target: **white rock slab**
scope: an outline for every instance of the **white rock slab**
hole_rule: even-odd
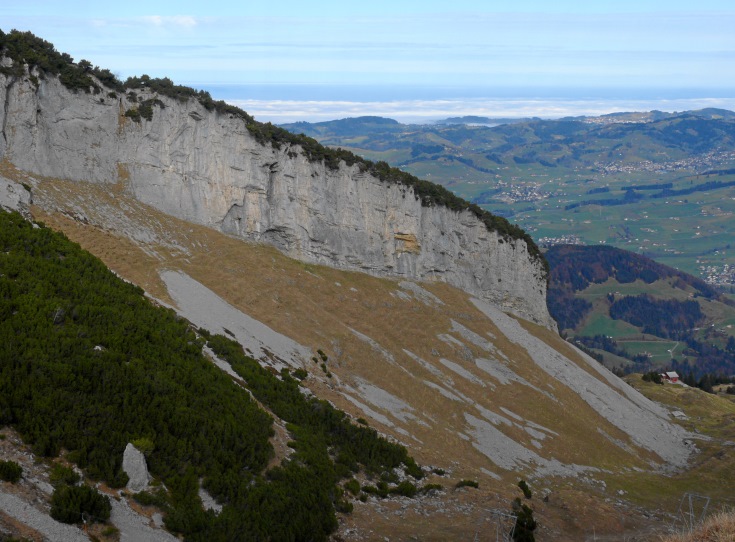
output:
[[[124,472],[128,475],[129,479],[126,489],[131,492],[136,493],[146,490],[150,481],[150,476],[148,472],[146,460],[144,454],[137,449],[132,443],[128,443],[124,452],[122,466]]]
[[[212,332],[231,336],[236,340],[257,359],[270,364],[279,370],[286,367],[299,368],[310,358],[310,350],[290,338],[275,331],[229,304],[212,291],[183,272],[173,271],[165,271],[160,274],[170,295],[177,305],[179,313],[196,325]]]

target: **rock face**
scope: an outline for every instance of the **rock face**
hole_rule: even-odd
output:
[[[69,91],[55,77],[39,78],[38,87],[29,78],[0,75],[0,157],[22,170],[42,176],[121,185],[141,201],[174,216],[211,227],[248,240],[269,243],[296,259],[379,275],[444,281],[527,319],[556,328],[546,308],[546,278],[541,262],[531,256],[524,240],[507,240],[486,228],[471,212],[456,212],[441,206],[424,207],[410,187],[384,182],[344,163],[336,170],[309,161],[296,146],[276,148],[258,143],[238,117],[208,111],[194,99],[182,102],[140,90],[137,101],[157,97],[164,106],[153,105],[153,120],[133,121],[123,114],[138,105],[128,97],[105,92],[96,95]]]
[[[122,466],[123,471],[129,476],[129,482],[125,488],[134,493],[146,490],[150,479],[144,454],[137,449],[132,443],[128,443],[124,452]]]
[[[30,217],[29,207],[32,201],[30,193],[25,187],[0,177],[0,208],[12,211],[17,211],[27,218]]]

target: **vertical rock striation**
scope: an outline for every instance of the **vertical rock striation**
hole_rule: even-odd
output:
[[[181,101],[140,90],[136,99],[106,90],[98,94],[70,91],[55,77],[38,77],[38,85],[29,77],[0,75],[0,127],[0,157],[26,172],[49,177],[120,185],[140,201],[179,218],[206,225],[241,238],[274,245],[288,255],[301,260],[378,275],[447,282],[515,314],[555,329],[555,325],[546,308],[546,277],[542,261],[530,254],[525,240],[507,238],[489,229],[470,211],[456,212],[440,205],[424,206],[410,186],[388,183],[343,162],[336,170],[307,159],[298,147],[262,145],[251,135],[242,119],[233,115],[207,111],[196,99]],[[151,120],[134,121],[124,114],[146,99],[157,99]]]

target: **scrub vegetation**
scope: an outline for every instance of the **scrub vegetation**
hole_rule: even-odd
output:
[[[120,465],[127,442],[149,441],[147,461],[152,475],[168,488],[154,496],[165,512],[166,527],[190,540],[230,540],[233,533],[250,533],[254,539],[325,539],[337,526],[336,511],[349,511],[351,507],[338,483],[362,471],[370,475],[402,470],[418,479],[423,474],[401,445],[388,442],[372,429],[356,423],[326,402],[306,397],[288,371],[276,376],[245,355],[237,342],[196,329],[170,310],[156,307],[143,297],[143,290],[116,277],[100,261],[51,229],[29,223],[16,213],[0,212],[0,425],[12,425],[40,456],[55,457],[64,449],[66,459],[80,466],[88,478],[121,488],[128,480]],[[277,467],[266,468],[275,453],[269,439],[274,434],[271,415],[202,354],[205,342],[244,379],[250,392],[270,412],[287,422],[293,453]],[[59,513],[73,510],[72,522],[85,512],[105,520],[106,505],[82,486],[77,486],[73,472],[59,471],[54,475]],[[224,507],[220,514],[203,510],[198,494],[200,482]],[[390,487],[391,493],[408,494],[407,484]]]

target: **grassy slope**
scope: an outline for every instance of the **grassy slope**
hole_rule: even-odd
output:
[[[316,350],[321,347],[330,357],[330,371],[347,384],[354,385],[355,378],[377,381],[383,389],[399,397],[412,387],[411,405],[428,420],[437,419],[436,425],[411,427],[411,433],[422,443],[437,441],[436,429],[443,429],[442,446],[420,446],[416,453],[422,462],[447,467],[445,445],[451,447],[460,472],[470,476],[487,460],[454,432],[452,419],[462,418],[463,407],[455,402],[441,400],[432,388],[415,386],[415,378],[436,380],[428,371],[401,352],[408,342],[411,352],[426,360],[436,359],[432,351],[461,364],[464,349],[451,347],[436,336],[451,333],[451,318],[482,335],[489,332],[500,339],[495,345],[514,359],[518,372],[542,389],[548,389],[545,379],[534,370],[533,362],[503,337],[469,302],[466,294],[443,284],[435,284],[429,289],[449,306],[427,307],[420,303],[401,300],[392,295],[398,288],[395,281],[306,264],[288,259],[270,247],[247,244],[204,228],[182,223],[148,209],[138,216],[155,217],[170,226],[165,238],[187,248],[188,254],[158,248],[154,259],[139,249],[135,255],[127,244],[115,249],[109,234],[36,209],[37,216],[51,225],[62,228],[71,238],[96,252],[114,269],[141,284],[154,295],[165,290],[147,266],[182,270],[246,313],[257,316],[263,323]],[[544,446],[548,453],[579,463],[622,461],[622,455],[612,457],[584,439],[584,430],[577,432],[578,446],[570,447],[560,441]],[[529,419],[556,430],[582,425],[588,407],[571,393],[559,392],[576,405],[571,409],[580,414],[570,417],[564,414],[565,406],[552,404],[540,409]],[[308,384],[321,396],[325,396],[356,416],[365,415],[340,395],[340,388],[324,378],[317,366],[307,366],[313,377]],[[493,391],[493,403],[515,410],[519,391],[511,386],[502,386]],[[387,364],[381,355],[350,332],[350,327],[377,341],[398,359],[399,366]],[[465,394],[483,402],[480,395],[487,390],[463,386],[462,379],[445,370]],[[56,183],[68,195],[79,189],[78,183]],[[408,444],[415,442],[387,426],[385,431]],[[530,444],[529,436],[518,430],[510,430],[511,435]],[[468,367],[479,379],[485,376],[479,369]],[[96,191],[94,186],[85,186],[84,190]],[[479,358],[483,353],[475,350],[474,355]],[[400,421],[388,414],[393,423]]]
[[[118,186],[114,199],[107,187],[53,180],[33,180],[7,167],[3,174],[34,183],[35,215],[101,257],[114,271],[139,284],[156,297],[166,300],[166,291],[156,272],[161,269],[181,269],[235,306],[312,349],[322,348],[329,356],[329,368],[335,379],[327,379],[318,367],[309,365],[308,386],[316,393],[357,417],[366,415],[341,395],[362,378],[409,402],[423,424],[404,423],[389,410],[377,408],[394,426],[369,421],[383,432],[405,442],[419,462],[448,469],[451,477],[432,480],[447,486],[462,478],[481,479],[481,490],[464,498],[472,511],[465,517],[450,507],[442,523],[445,532],[467,533],[467,524],[484,517],[487,499],[498,499],[498,509],[515,494],[518,475],[499,470],[458,433],[467,407],[455,401],[445,400],[429,387],[417,386],[417,378],[444,383],[401,351],[405,347],[454,379],[454,390],[496,412],[502,406],[565,436],[544,441],[542,455],[556,457],[564,462],[596,465],[616,473],[631,468],[646,469],[653,456],[626,453],[589,430],[590,419],[598,419],[573,391],[553,386],[519,347],[509,342],[468,300],[466,294],[442,284],[425,285],[446,304],[430,307],[415,299],[405,300],[396,296],[397,282],[291,261],[270,247],[253,245],[165,216],[124,196],[124,186]],[[495,337],[493,344],[513,360],[513,369],[540,389],[552,392],[560,402],[556,403],[522,386],[498,386],[492,390],[471,385],[436,362],[437,352],[482,378],[488,377],[464,360],[468,349],[474,357],[487,355],[465,340],[462,348],[437,338],[438,334],[463,339],[452,331],[452,319],[478,334]],[[554,490],[557,499],[549,504],[534,503],[549,532],[582,532],[582,516],[602,528],[620,529],[609,517],[609,506],[593,486],[550,479],[539,483]],[[142,224],[169,244],[136,245],[117,235],[114,223]],[[395,356],[396,364],[388,363],[380,353],[356,337],[350,327],[372,338]],[[554,335],[531,325],[530,330],[573,358],[577,355]],[[380,525],[377,508],[358,509],[352,521],[361,526],[370,521]],[[84,212],[92,223],[108,224],[104,229],[68,219],[74,209]],[[507,434],[530,447],[530,437],[519,429],[500,427]],[[597,421],[610,436],[625,441],[627,437],[605,422]],[[121,197],[128,204],[125,217],[115,217]],[[455,498],[451,492],[439,497],[444,506]],[[502,480],[494,481],[479,469],[494,471]],[[413,525],[421,532],[420,514]],[[440,532],[438,528],[426,532],[426,536]]]
[[[517,491],[517,474],[499,470],[458,434],[466,407],[455,401],[444,400],[431,388],[416,386],[417,379],[443,383],[401,351],[409,343],[411,351],[452,377],[457,391],[495,411],[501,406],[565,436],[545,441],[542,455],[554,456],[565,462],[597,465],[612,472],[604,477],[628,485],[627,469],[647,469],[652,456],[629,455],[588,429],[590,420],[597,418],[572,390],[552,388],[521,349],[504,338],[468,301],[466,294],[442,284],[425,285],[446,304],[429,306],[417,300],[405,300],[396,296],[397,282],[291,261],[272,248],[244,243],[206,228],[178,221],[124,197],[124,186],[118,185],[114,199],[108,187],[48,179],[33,179],[6,166],[4,175],[35,184],[34,197],[38,205],[33,214],[100,256],[112,269],[163,300],[167,293],[157,274],[160,269],[181,269],[237,307],[312,349],[322,348],[329,356],[329,369],[336,377],[328,380],[317,366],[309,366],[308,385],[314,392],[358,417],[366,415],[343,397],[344,385],[354,386],[360,377],[409,402],[426,425],[404,424],[389,411],[378,409],[395,425],[390,427],[371,420],[371,425],[409,445],[412,454],[423,464],[440,466],[450,472],[450,478],[438,477],[429,480],[449,487],[462,477],[480,479],[482,489],[474,493],[448,491],[438,496],[431,506],[445,508],[428,531],[420,507],[405,512],[407,533],[423,532],[426,539],[463,536],[487,519],[484,511],[490,501],[502,510]],[[582,539],[586,525],[598,525],[598,532],[632,527],[621,519],[627,514],[604,502],[610,491],[601,491],[592,484],[549,479],[537,482],[551,489],[555,496],[550,503],[533,502],[537,517],[543,518],[548,539]],[[484,379],[488,377],[463,361],[466,350],[436,338],[440,335],[452,335],[451,319],[481,335],[494,337],[493,344],[513,360],[513,369],[536,386],[552,392],[561,403],[552,402],[522,386],[499,386],[493,390],[473,386],[435,361],[437,352]],[[119,236],[114,209],[123,197],[128,205],[126,217],[118,219],[143,226],[169,244],[137,245]],[[363,529],[367,525],[393,525],[395,516],[372,506],[358,507],[347,523]],[[577,355],[554,335],[532,325],[528,329],[574,359]],[[395,355],[395,365],[349,331],[351,327],[370,337]],[[676,501],[680,487],[651,474],[659,489]],[[90,223],[108,224],[105,230],[67,218],[78,210],[87,215]],[[530,446],[529,436],[514,428],[503,431]],[[625,440],[626,436],[602,421],[601,427],[614,438]],[[487,355],[465,341],[473,357]],[[479,469],[494,471],[502,478],[496,482]],[[397,429],[410,429],[410,438]],[[83,201],[96,202],[86,207]]]
[[[662,476],[639,472],[634,472],[606,480],[611,489],[625,491],[628,497],[644,505],[659,505],[673,513],[677,511],[680,499],[685,492],[694,492],[711,497],[713,509],[731,503],[733,489],[730,485],[735,461],[732,452],[735,440],[735,426],[732,422],[735,417],[735,397],[722,395],[718,396],[706,393],[701,390],[677,385],[659,385],[643,382],[637,373],[626,376],[626,381],[650,398],[674,409],[683,411],[688,418],[678,423],[695,433],[702,435],[702,439],[695,442],[700,452],[696,457],[691,469]]]
[[[695,529],[691,533],[686,530],[680,534],[670,536],[663,539],[662,542],[729,542],[735,539],[735,512],[734,510],[720,512],[711,516],[700,526]]]

